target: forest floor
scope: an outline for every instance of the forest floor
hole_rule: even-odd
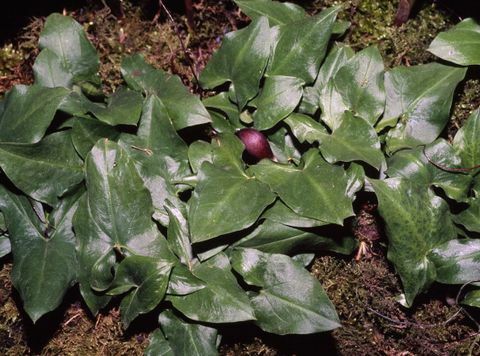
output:
[[[351,355],[449,355],[480,354],[480,314],[474,310],[466,310],[457,303],[459,288],[436,285],[410,309],[403,308],[395,299],[401,291],[401,284],[386,256],[385,241],[373,210],[362,207],[357,208],[357,217],[349,222],[354,234],[371,224],[380,232],[380,239],[373,242],[373,256],[355,261],[354,256],[318,255],[309,271],[319,279],[338,311],[343,327],[329,333],[319,335],[284,337],[267,334],[252,326],[237,326],[224,329],[220,352],[224,355]],[[82,24],[100,54],[102,78],[105,92],[111,92],[122,82],[119,69],[121,58],[127,54],[140,52],[155,66],[179,75],[192,92],[203,94],[194,81],[214,50],[219,47],[223,35],[247,24],[248,20],[231,1],[194,0],[193,28],[189,28],[186,16],[173,12],[174,22],[156,8],[156,1],[141,1],[134,6],[125,1],[122,9],[105,7],[98,1],[76,10],[66,12]],[[148,342],[148,335],[156,326],[156,320],[148,315],[137,320],[126,331],[121,328],[118,305],[114,303],[94,319],[87,311],[75,286],[68,294],[62,306],[33,325],[21,308],[21,302],[10,281],[11,257],[0,260],[0,355],[141,355]],[[324,0],[304,1],[296,0],[312,14],[334,4],[342,3],[344,8],[339,17],[351,22],[351,27],[342,39],[356,50],[372,45],[378,46],[384,56],[386,66],[419,64],[434,60],[426,49],[437,33],[451,27],[464,14],[447,2],[419,1],[410,21],[399,28],[393,25],[397,1],[385,0]],[[0,97],[14,85],[32,83],[32,65],[37,53],[38,36],[45,18],[37,17],[14,38],[5,41],[0,48]],[[450,139],[471,111],[480,106],[480,76],[473,72],[457,91],[449,125],[442,136]]]

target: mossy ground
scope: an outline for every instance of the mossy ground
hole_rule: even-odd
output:
[[[480,354],[479,328],[474,320],[480,320],[479,314],[472,310],[462,311],[455,301],[458,288],[435,287],[411,309],[402,308],[394,299],[402,291],[400,282],[385,257],[382,240],[374,242],[376,255],[356,262],[352,257],[318,256],[310,271],[320,280],[336,307],[344,326],[332,333],[309,336],[282,337],[266,334],[252,326],[235,326],[224,330],[225,337],[220,351],[225,355],[353,354],[364,355],[429,355]],[[69,13],[82,23],[100,55],[102,64],[100,74],[104,83],[104,92],[110,92],[121,83],[119,65],[124,54],[140,52],[155,66],[179,75],[194,93],[202,92],[195,84],[195,77],[202,69],[224,34],[244,25],[247,20],[230,1],[198,0],[195,4],[194,29],[189,29],[184,15],[174,14],[175,23],[169,22],[163,14],[142,11],[143,6],[133,6],[124,1],[124,17],[115,16],[98,1],[86,8]],[[34,327],[21,309],[21,303],[10,282],[11,261],[7,257],[0,265],[0,355],[43,354],[48,355],[140,355],[148,342],[147,335],[155,326],[155,321],[144,317],[125,332],[121,327],[117,308],[114,304],[96,319],[90,316],[83,305],[76,289],[68,293],[61,308],[43,318]],[[344,8],[339,17],[353,23],[343,40],[358,50],[376,44],[384,55],[386,67],[424,63],[434,59],[425,49],[437,33],[453,25],[454,21],[448,9],[440,8],[432,1],[419,1],[411,20],[401,27],[392,26],[397,2],[389,0],[296,0],[312,14],[334,4],[343,4]],[[38,35],[45,18],[36,18],[19,36],[0,48],[0,97],[14,85],[31,83],[33,76],[31,68],[36,55]],[[450,123],[445,132],[445,137],[451,138],[471,112],[480,105],[480,75],[471,69],[469,77],[457,91]],[[187,53],[183,52],[179,36],[187,47]],[[142,5],[152,5],[147,0]]]

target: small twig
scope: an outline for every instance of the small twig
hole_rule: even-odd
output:
[[[181,37],[181,35],[176,22],[175,21],[172,15],[168,9],[165,5],[162,0],[159,0],[159,6],[164,10],[167,15],[175,30],[176,35],[179,40],[182,50],[183,51],[188,65],[194,77],[197,84],[199,83],[199,81],[195,70],[193,66],[192,62],[185,45]]]
[[[425,150],[427,146],[423,146],[423,153],[428,161],[433,165],[442,170],[448,171],[451,172],[467,172],[480,168],[480,165],[476,165],[472,167],[466,168],[456,168],[443,166],[443,165],[439,163],[432,160],[427,154]]]
[[[77,313],[64,323],[63,326],[64,327],[68,326],[72,321],[82,315],[80,314],[82,313]]]
[[[151,156],[153,155],[153,151],[152,150],[148,148],[144,148],[133,145],[131,145],[131,148],[138,150],[145,153],[147,156]]]

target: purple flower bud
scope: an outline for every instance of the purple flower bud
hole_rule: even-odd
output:
[[[236,132],[237,137],[238,136],[245,146],[245,149],[254,159],[259,160],[266,158],[273,159],[274,156],[267,139],[265,135],[259,131],[255,129],[251,128],[245,128]]]

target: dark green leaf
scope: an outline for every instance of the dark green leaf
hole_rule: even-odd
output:
[[[183,203],[176,206],[167,199],[165,202],[165,208],[169,216],[169,223],[167,233],[167,240],[171,249],[179,258],[182,263],[190,267],[193,258],[187,219],[186,218],[187,214],[185,204]]]
[[[244,279],[246,283],[262,288],[258,293],[254,294],[251,298],[257,320],[254,322],[265,331],[282,335],[287,334],[308,334],[331,330],[340,327],[340,322],[333,305],[318,281],[312,276],[300,265],[287,256],[278,254],[268,254],[252,249],[237,249],[232,252],[232,264],[234,268]]]
[[[322,116],[322,120],[333,130],[339,126],[344,111],[349,110],[356,116],[361,117],[372,125],[374,125],[383,112],[385,104],[384,73],[384,67],[383,60],[377,47],[371,46],[359,52],[346,62],[342,67],[338,69],[334,77],[330,81],[321,98]]]
[[[306,18],[307,15],[304,9],[298,5],[291,3],[283,3],[275,1],[267,0],[260,1],[256,0],[235,0],[235,2],[243,12],[253,20],[255,20],[263,16],[267,17],[269,22],[270,26],[282,25],[301,20]]]
[[[194,173],[198,173],[203,162],[208,162],[213,163],[212,152],[212,145],[204,141],[199,140],[192,143],[188,148],[188,156],[191,168]]]
[[[0,142],[31,143],[38,143],[43,137],[63,99],[70,93],[66,88],[46,88],[38,86],[32,86],[16,85],[6,96],[4,110],[0,120]]]
[[[89,118],[83,118],[77,117],[74,121],[71,136],[72,142],[79,155],[84,159],[99,139],[103,138],[115,141],[120,136],[120,132],[110,125],[105,124],[98,120]]]
[[[335,43],[333,47],[330,51],[320,69],[317,77],[312,87],[306,87],[304,93],[300,107],[302,111],[313,115],[320,106],[320,99],[330,79],[334,77],[340,68],[343,67],[354,54],[354,52],[351,48],[341,44]]]
[[[280,164],[265,160],[250,168],[253,173],[259,180],[268,184],[293,211],[300,215],[329,223],[342,225],[345,218],[352,216],[353,212],[350,199],[346,195],[347,178],[344,170],[340,167],[331,165],[324,161],[316,150],[312,149],[304,155],[304,164],[303,168]]]
[[[165,198],[175,203],[178,199],[177,195],[178,191],[173,182],[191,175],[188,159],[188,150],[186,144],[177,134],[167,110],[160,100],[155,96],[150,96],[145,102],[137,135],[122,135],[119,143],[129,154],[133,158],[146,187],[150,192],[155,210],[155,218],[163,224],[168,226],[168,214],[164,207]]]
[[[229,122],[233,128],[240,128],[244,127],[240,120],[240,113],[238,107],[235,103],[231,102],[229,98],[227,92],[222,92],[214,96],[206,98],[203,101],[204,105],[208,108],[223,112],[227,117]],[[216,121],[212,118],[214,128],[217,130],[216,124],[215,126]]]
[[[205,283],[198,278],[193,275],[190,271],[185,265],[177,263],[173,268],[172,272],[170,276],[169,285],[167,290],[167,294],[174,295],[187,295],[202,289],[206,287]]]
[[[479,48],[480,44],[480,25],[472,17],[464,20],[452,28],[445,32],[438,34],[427,50],[444,60],[452,62],[457,64],[466,66],[471,65],[480,65],[480,52]]]
[[[151,218],[153,207],[150,196],[135,168],[133,161],[129,158],[126,152],[113,142],[101,139],[94,147],[87,157],[86,162],[87,201],[79,206],[74,223],[76,234],[79,241],[78,252],[82,272],[81,287],[88,290],[89,286],[82,285],[87,282],[96,290],[104,290],[109,288],[113,279],[112,270],[116,262],[116,252],[125,256],[138,255],[156,257],[170,260],[172,256],[165,239],[160,233]]]
[[[462,304],[463,304],[475,307],[480,308],[480,289],[476,289],[476,290],[471,291],[466,294],[462,302]]]
[[[200,82],[203,87],[211,89],[224,83],[230,81],[234,87],[235,91],[235,101],[241,111],[246,103],[258,93],[258,88],[270,55],[272,40],[272,34],[266,18],[262,17],[257,20],[255,20],[246,28],[227,34],[223,40],[222,45],[218,51],[214,53],[208,64],[200,76]]]
[[[73,85],[74,77],[74,73],[70,72],[68,68],[66,68],[66,64],[56,53],[46,47],[38,55],[33,66],[33,70],[35,79],[35,83],[43,87],[55,88],[56,87],[62,87],[71,88]]]
[[[389,243],[387,256],[393,263],[402,280],[407,306],[411,306],[416,295],[426,290],[436,277],[436,271],[435,266],[429,257],[432,250],[436,248],[445,242],[455,238],[456,234],[447,203],[424,187],[420,187],[409,180],[397,178],[392,178],[384,181],[370,180],[379,201],[379,211],[386,224],[386,230]]]
[[[171,347],[169,342],[168,342],[160,329],[155,329],[150,335],[149,344],[144,353],[144,356],[175,356],[175,355]]]
[[[227,257],[221,253],[203,263],[196,265],[192,271],[194,275],[202,280],[206,283],[206,287],[193,293],[183,296],[169,296],[168,298],[172,303],[175,308],[189,318],[197,321],[215,323],[237,322],[255,319],[254,313],[249,300],[247,296],[238,284],[236,278],[231,271],[231,266]]]
[[[451,105],[454,91],[458,83],[465,77],[465,68],[451,67],[436,63],[407,67],[397,67],[386,73],[385,78],[385,87],[387,96],[384,116],[377,126],[377,132],[388,126],[395,126],[399,119],[398,125],[387,135],[387,145],[390,152],[433,142],[441,132],[448,120]]]
[[[212,141],[211,145],[212,149],[212,161],[215,166],[228,171],[233,171],[239,174],[245,175],[244,170],[245,165],[242,159],[242,154],[245,148],[242,142],[233,133],[225,133],[216,136]]]
[[[124,59],[121,66],[121,71],[124,79],[131,88],[138,91],[143,91],[147,96],[152,95],[156,95],[163,105],[177,130],[187,127],[207,123],[211,121],[209,114],[201,102],[200,99],[188,92],[187,88],[184,87],[179,77],[169,74],[146,63],[142,56],[138,55],[133,55]]]
[[[174,263],[168,261],[150,257],[140,256],[129,256],[122,261],[118,267],[112,284],[112,288],[107,294],[112,295],[122,294],[129,291],[120,304],[121,317],[123,323],[126,329],[130,324],[138,315],[148,313],[156,307],[164,297],[167,289],[170,272]]]
[[[253,116],[254,124],[258,130],[265,130],[269,129],[286,117],[295,109],[301,99],[303,90],[302,85],[304,84],[302,80],[294,77],[282,76],[272,76],[266,78],[262,91],[255,100],[257,108]]]
[[[480,239],[462,239],[448,241],[437,247],[432,251],[429,257],[435,265],[437,273],[436,280],[441,283],[452,284],[463,284],[480,280]]]
[[[438,167],[444,167],[453,169],[461,167],[461,160],[450,145],[444,139],[439,139],[429,145],[412,149],[402,150],[396,153],[389,159],[387,173],[389,177],[403,177],[423,187],[436,186],[442,188],[449,197],[458,201],[465,200],[468,193],[471,181],[471,177],[461,172],[452,172]]]
[[[465,210],[454,216],[454,221],[459,224],[463,225],[468,231],[480,233],[480,197],[474,197],[476,198],[471,198],[469,202],[470,206]]]
[[[470,117],[467,120],[457,132],[453,141],[453,146],[455,150],[461,158],[462,166],[464,168],[469,168],[477,166],[480,164],[480,143],[478,138],[480,137],[480,110],[478,109],[471,113]],[[471,171],[472,174],[479,171]]]
[[[38,83],[43,86],[49,86],[53,84],[59,84],[62,86],[69,86],[70,81],[65,82],[58,81],[59,76],[66,76],[69,72],[73,77],[73,81],[86,80],[90,80],[95,77],[99,69],[99,60],[95,49],[88,39],[82,26],[70,17],[54,13],[47,18],[39,39],[39,45],[41,49],[48,49],[51,53],[48,57],[36,62],[35,72]],[[52,58],[54,53],[57,58]],[[49,67],[54,65],[54,69]]]
[[[297,140],[298,140],[302,143],[306,141],[311,144],[315,142],[322,142],[323,139],[328,136],[327,129],[321,124],[314,120],[309,116],[297,113],[293,113],[285,119],[285,123],[289,126]]]
[[[266,185],[242,172],[225,170],[204,162],[198,175],[199,181],[189,202],[189,222],[192,242],[198,242],[208,240],[221,235],[241,230],[250,226],[255,222],[266,207],[274,201],[275,196]]]
[[[263,223],[247,236],[233,245],[239,247],[253,248],[263,252],[274,253],[289,254],[288,255],[297,253],[301,251],[324,251],[326,250],[344,254],[351,254],[356,246],[355,240],[351,237],[339,236],[339,233],[333,236],[329,236],[328,229],[301,229],[284,225],[281,223],[266,219]]]
[[[218,353],[216,349],[217,330],[214,328],[184,320],[176,315],[170,310],[165,310],[160,314],[158,319],[161,329],[165,335],[170,345],[174,355],[204,356],[217,355]]]
[[[140,115],[142,111],[143,97],[139,92],[130,90],[121,86],[120,88],[107,99],[107,106],[93,105],[90,110],[100,121],[113,126],[118,125],[137,125]]]
[[[299,215],[285,205],[281,200],[278,200],[262,214],[262,218],[264,218],[275,222],[294,227],[306,228],[320,226],[325,225],[325,223],[321,221],[309,218]]]
[[[384,156],[381,150],[380,142],[375,130],[370,123],[359,117],[355,117],[352,113],[347,111],[343,114],[339,126],[333,131],[331,135],[326,135],[322,140],[320,146],[320,150],[323,156],[328,162],[333,163],[340,161],[344,162],[357,161],[363,161],[378,169],[384,164]]]
[[[317,76],[321,64],[326,53],[333,26],[340,7],[333,7],[323,11],[319,14],[315,16],[303,19],[280,26],[276,31],[276,35],[277,39],[272,57],[267,69],[267,75],[272,76],[276,75],[296,77],[302,80],[306,83],[312,83]]]
[[[15,185],[25,193],[37,200],[44,202],[52,206],[56,204],[58,198],[64,194],[70,189],[82,181],[84,177],[82,163],[71,142],[70,131],[62,131],[50,135],[40,142],[35,144],[14,144],[0,143],[0,165],[4,172]]]
[[[67,289],[72,285],[76,277],[77,265],[75,253],[75,238],[72,228],[72,218],[77,206],[78,194],[64,199],[52,214],[54,218],[52,226],[40,221],[26,197],[13,194],[0,185],[0,209],[4,214],[10,237],[13,256],[12,282],[18,291],[23,302],[24,308],[34,323],[43,315],[59,306]],[[45,233],[47,229],[54,231],[50,236]]]

